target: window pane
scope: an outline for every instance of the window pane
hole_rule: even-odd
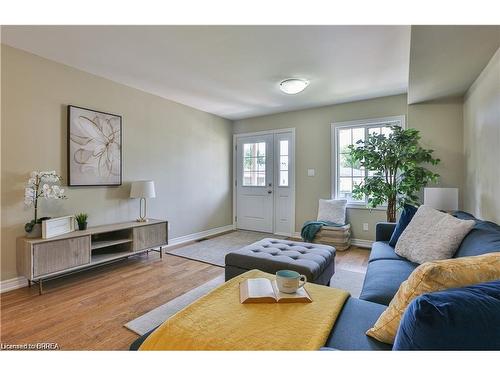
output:
[[[358,140],[360,140],[364,141],[365,132],[365,128],[353,128],[352,131],[352,144],[355,145],[356,145]]]
[[[351,129],[340,129],[338,135],[339,133],[339,148],[338,152],[343,153],[347,152],[348,151],[347,147],[351,144]]]
[[[353,170],[353,176],[359,176],[364,177],[365,175],[365,169],[358,164],[360,163],[356,163],[355,169],[354,167]]]
[[[382,127],[381,129],[382,135],[383,133],[386,137],[388,136],[392,133],[392,129],[390,127],[384,126],[386,127]]]
[[[288,171],[280,171],[279,174],[280,172],[279,186],[283,187],[284,186],[288,186]]]
[[[349,155],[350,154],[340,154],[340,176],[351,176],[352,174],[352,164],[350,163],[351,159]]]
[[[364,178],[353,178],[353,188],[358,185],[359,185],[363,182]],[[364,200],[364,196],[362,199],[358,200],[357,200],[353,198],[353,201],[363,202]]]
[[[287,156],[289,154],[288,149],[288,140],[281,140],[280,143],[280,148],[279,152],[280,156]]]
[[[348,192],[352,192],[352,178],[345,178],[341,177],[340,179],[340,183],[339,190],[341,192],[347,193]]]
[[[372,127],[368,129],[368,133],[371,135],[377,134],[381,134],[381,128],[379,127]]]

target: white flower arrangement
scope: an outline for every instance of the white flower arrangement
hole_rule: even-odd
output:
[[[59,185],[63,178],[54,171],[33,171],[30,175],[25,189],[24,202],[28,207],[34,207],[34,220],[26,224],[25,228],[27,232],[31,232],[34,225],[38,223],[38,198],[51,199],[65,199],[64,190]]]

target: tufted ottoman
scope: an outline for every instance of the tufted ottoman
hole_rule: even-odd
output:
[[[225,280],[228,280],[251,269],[256,269],[273,274],[279,270],[287,269],[296,271],[306,276],[308,282],[324,285],[329,285],[330,280],[334,273],[335,248],[330,246],[311,243],[306,243],[270,238],[266,238],[233,252],[229,253],[225,256]]]

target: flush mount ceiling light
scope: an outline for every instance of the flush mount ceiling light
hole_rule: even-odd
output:
[[[302,91],[308,86],[309,82],[308,80],[296,78],[292,78],[284,80],[280,83],[280,88],[284,93],[289,94],[296,94]]]

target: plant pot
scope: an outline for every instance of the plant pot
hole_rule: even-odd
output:
[[[86,230],[87,228],[87,224],[89,223],[85,222],[83,223],[78,223],[78,226],[79,230]]]
[[[34,224],[32,229],[30,232],[26,232],[26,237],[29,238],[38,238],[42,236],[42,224],[40,223],[36,223],[38,224]]]

